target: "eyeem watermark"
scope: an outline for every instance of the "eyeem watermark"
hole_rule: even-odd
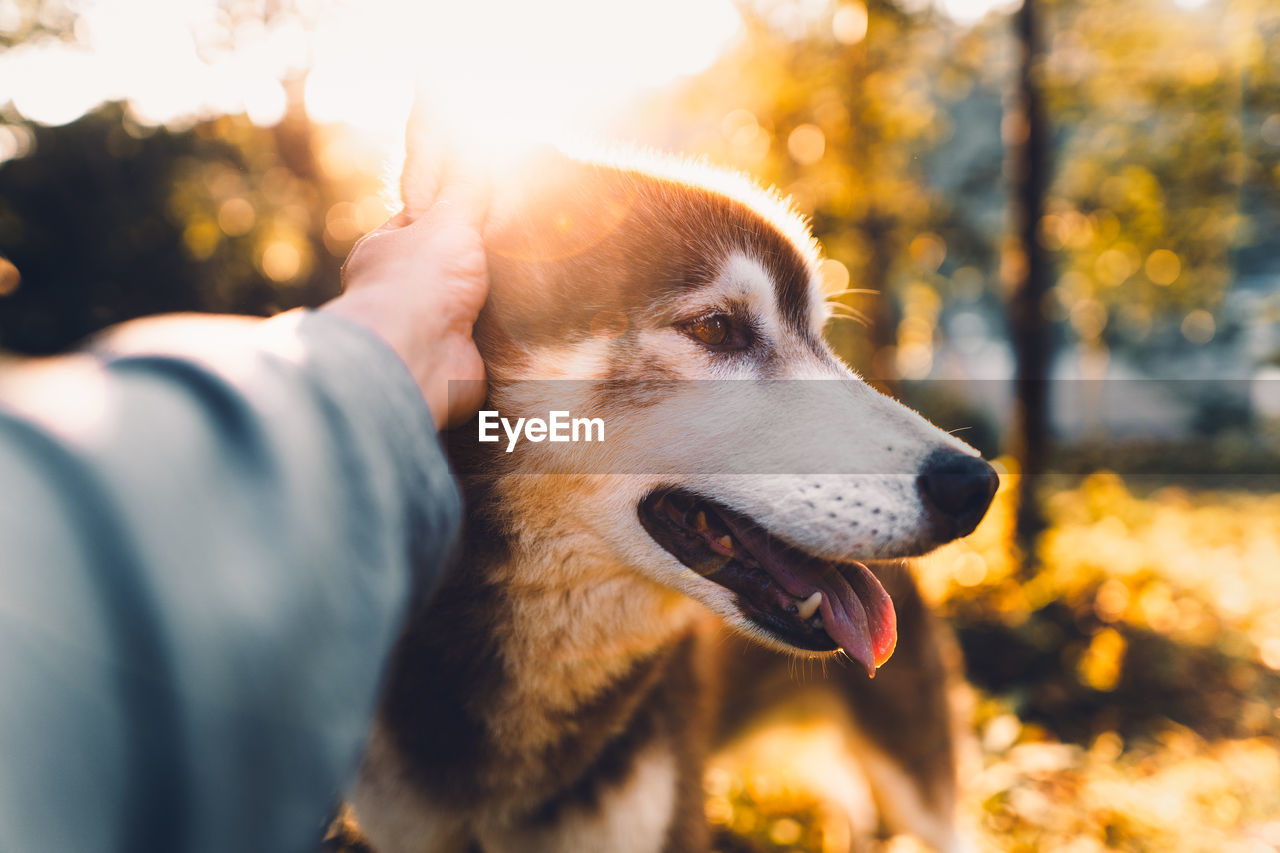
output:
[[[534,443],[545,441],[556,442],[605,441],[605,425],[602,418],[573,418],[567,410],[551,410],[546,420],[539,418],[516,418],[514,424],[509,418],[501,417],[497,410],[480,410],[478,420],[478,442],[500,442],[499,425],[507,438],[506,452],[511,453],[523,434],[523,438]]]

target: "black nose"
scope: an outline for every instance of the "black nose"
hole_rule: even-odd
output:
[[[926,459],[917,478],[918,489],[937,526],[940,537],[943,541],[965,536],[974,530],[986,512],[998,488],[998,477],[993,467],[981,459],[951,450],[939,450]]]

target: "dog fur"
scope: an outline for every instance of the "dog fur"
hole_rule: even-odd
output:
[[[380,853],[704,851],[710,849],[702,783],[707,755],[771,708],[822,691],[846,710],[848,757],[863,766],[887,826],[915,833],[939,849],[954,849],[955,756],[947,694],[950,648],[901,561],[967,532],[922,499],[917,473],[940,454],[972,456],[973,450],[861,381],[828,350],[821,333],[827,317],[817,272],[819,252],[805,224],[781,200],[736,177],[660,157],[587,162],[545,151],[496,192],[485,237],[493,288],[475,335],[489,372],[489,409],[547,412],[546,379],[608,380],[567,401],[575,413],[609,419],[608,460],[662,459],[668,473],[571,473],[580,445],[539,445],[536,452],[564,454],[563,474],[529,467],[527,452],[459,460],[467,508],[460,562],[433,602],[411,617],[390,663],[384,694],[350,803],[366,839]],[[792,645],[747,614],[734,592],[690,569],[646,532],[636,513],[645,496],[667,486],[707,495],[816,559],[869,560],[896,605],[900,641],[893,661],[872,681],[855,668],[832,664],[798,682]],[[830,379],[842,385],[802,412],[761,389],[749,404],[755,423],[726,424],[706,417],[708,385],[675,379]],[[690,337],[683,323],[717,310],[750,319],[761,345],[748,354],[714,352]],[[402,192],[411,214],[433,203],[438,161],[418,157],[412,139]],[[784,473],[811,470],[815,454],[863,466],[857,474]]]

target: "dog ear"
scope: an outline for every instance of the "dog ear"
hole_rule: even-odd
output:
[[[483,355],[525,350],[533,344],[561,345],[586,333],[603,309],[626,304],[626,295],[647,293],[647,282],[670,280],[670,274],[652,269],[651,257],[664,264],[670,253],[653,251],[654,229],[627,226],[627,220],[639,214],[639,182],[624,170],[574,158],[555,148],[545,145],[530,152],[495,190],[485,231],[485,244],[492,287],[476,340]],[[500,364],[491,377],[503,373]]]
[[[615,172],[572,157],[550,144],[541,144],[531,148],[506,165],[505,178],[495,190],[489,211],[486,244],[491,253],[514,260],[546,264],[571,259],[603,240],[617,225],[619,208],[616,197],[627,188],[606,178]]]

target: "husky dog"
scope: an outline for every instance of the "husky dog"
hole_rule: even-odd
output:
[[[839,698],[851,725],[850,742],[888,827],[914,832],[938,848],[953,848],[954,757],[946,695],[946,644],[900,562],[972,531],[996,490],[996,475],[971,448],[862,382],[826,345],[817,248],[803,220],[779,199],[742,179],[661,158],[592,162],[547,152],[497,189],[485,237],[493,288],[474,335],[490,375],[487,410],[546,413],[538,379],[602,380],[607,391],[577,399],[583,411],[606,418],[610,459],[664,458],[625,474],[553,472],[528,463],[549,444],[460,464],[468,509],[459,565],[430,605],[411,617],[395,651],[351,805],[367,843],[380,853],[588,851],[702,851],[710,849],[703,794],[704,760],[715,745],[773,704],[821,689]],[[798,411],[757,383],[747,422],[685,426],[709,383],[679,380],[836,380],[815,411]],[[431,205],[436,181],[411,150],[401,188],[410,213]],[[824,676],[797,680],[793,655],[832,657],[842,652],[861,667],[823,666]],[[554,449],[569,460],[589,446],[569,444]]]

